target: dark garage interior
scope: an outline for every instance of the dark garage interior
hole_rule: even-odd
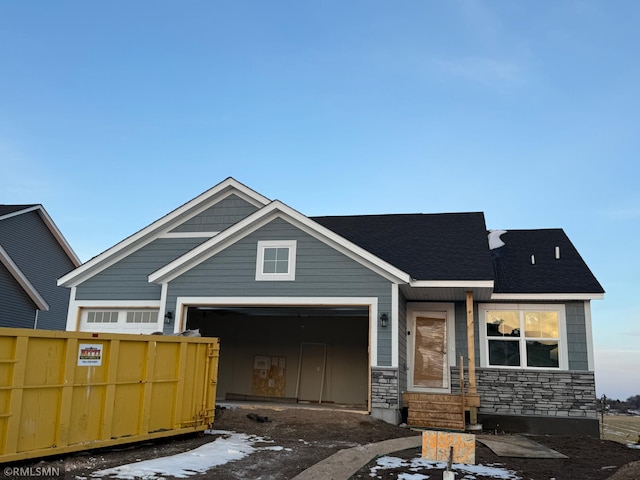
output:
[[[217,393],[218,401],[239,400],[333,404],[368,409],[369,369],[369,307],[349,306],[259,306],[189,306],[187,313],[187,330],[199,329],[201,335],[221,338]]]

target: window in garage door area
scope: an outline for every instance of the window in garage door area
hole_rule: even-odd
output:
[[[105,332],[120,333],[152,333],[161,330],[162,326],[158,322],[158,309],[83,309],[81,317],[81,331]]]

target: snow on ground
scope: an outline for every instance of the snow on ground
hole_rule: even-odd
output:
[[[221,435],[213,441],[192,450],[171,456],[147,460],[98,471],[92,473],[90,477],[97,478],[106,477],[127,480],[138,478],[143,478],[149,480],[160,479],[167,475],[179,478],[186,478],[192,475],[205,472],[213,467],[232,461],[239,460],[259,450],[267,450],[280,451],[285,448],[279,446],[263,447],[255,447],[255,443],[263,443],[268,441],[260,437],[239,433],[217,430],[206,433]]]
[[[377,465],[371,468],[370,477],[377,477],[379,472],[384,469],[405,468],[412,473],[399,474],[398,479],[403,480],[422,480],[427,479],[430,477],[419,472],[422,470],[435,469],[442,470],[446,470],[446,462],[441,462],[429,461],[422,458],[416,458],[411,460],[407,460],[389,456],[385,456],[377,459]],[[465,474],[460,480],[475,480],[475,475],[479,475],[504,480],[521,480],[515,472],[493,465],[484,465],[452,464],[452,470],[460,474]]]
[[[627,445],[629,448],[636,449],[640,449],[640,443],[627,443]]]

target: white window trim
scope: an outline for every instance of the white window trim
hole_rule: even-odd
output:
[[[84,305],[78,308],[78,322],[77,331],[87,331],[109,333],[150,333],[163,330],[163,321],[159,314],[159,306],[155,307],[140,304],[134,305],[123,305],[119,303],[116,305],[107,305],[108,302],[95,302],[95,305]],[[86,321],[89,313],[99,311],[117,312],[117,322],[104,322],[90,323]],[[132,311],[138,312],[143,311],[156,313],[157,317],[155,322],[127,322],[128,312]],[[93,327],[88,330],[82,330],[83,325]]]
[[[80,331],[81,314],[83,309],[102,309],[106,310],[119,309],[137,309],[141,308],[146,309],[158,309],[162,310],[160,301],[156,300],[75,300],[77,287],[72,287],[70,296],[66,329],[68,331]],[[164,316],[164,312],[160,311],[159,316],[161,320]]]
[[[566,322],[566,312],[565,305],[561,304],[478,304],[478,317],[480,344],[480,362],[482,367],[487,368],[507,369],[516,370],[538,370],[557,371],[568,370],[568,348]],[[559,345],[558,358],[559,367],[530,367],[526,365],[526,357],[521,357],[525,359],[525,365],[515,366],[490,365],[488,357],[488,344],[489,338],[486,333],[486,323],[485,325],[486,312],[490,310],[533,311],[553,311],[558,312],[559,332],[558,347]],[[521,343],[523,338],[517,339]]]
[[[257,248],[256,271],[255,281],[291,281],[295,280],[296,268],[296,260],[297,240],[271,240],[269,241],[257,241]],[[264,273],[264,253],[266,248],[288,248],[288,273]]]

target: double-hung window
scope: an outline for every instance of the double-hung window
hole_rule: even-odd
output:
[[[514,305],[486,304],[479,306],[481,347],[481,361],[483,366],[492,367],[502,367],[567,369],[567,361],[564,305]]]
[[[257,247],[256,280],[261,281],[291,281],[295,280],[296,260],[296,250],[297,242],[294,240],[282,240],[280,241],[259,241]]]

